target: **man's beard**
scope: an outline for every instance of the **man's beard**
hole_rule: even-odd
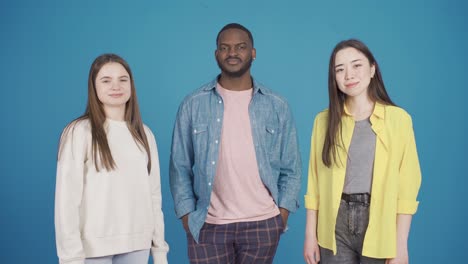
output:
[[[238,78],[244,75],[250,68],[253,61],[252,57],[251,56],[248,60],[239,70],[235,71],[230,71],[223,66],[224,65],[220,63],[219,59],[217,59],[217,63],[222,72],[229,77],[234,78]],[[226,60],[229,59],[231,58],[226,58]]]

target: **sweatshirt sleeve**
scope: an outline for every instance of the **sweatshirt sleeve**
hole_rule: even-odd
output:
[[[84,166],[86,159],[86,149],[87,135],[84,126],[83,121],[79,122],[75,122],[66,127],[61,137],[58,157],[56,177],[55,208],[55,227],[57,252],[60,264],[84,264],[85,255],[81,239],[80,226],[80,215],[79,215],[82,198],[84,173]]]
[[[146,130],[151,153],[151,166],[150,179],[153,211],[154,217],[154,231],[152,239],[152,246],[151,250],[153,258],[153,262],[156,264],[167,264],[167,252],[169,251],[169,247],[165,240],[164,227],[164,219],[162,209],[162,198],[160,176],[160,170],[158,154],[156,142],[155,137],[148,128]]]

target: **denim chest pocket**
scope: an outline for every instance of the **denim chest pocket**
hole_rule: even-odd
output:
[[[200,135],[198,134],[206,133],[207,131],[207,125],[195,125],[197,126],[193,126],[192,134],[194,135],[195,138],[195,135]]]
[[[196,154],[198,154],[204,152],[206,152],[208,145],[207,147],[208,135],[208,125],[204,124],[199,124],[201,125],[194,125],[192,128],[192,132],[191,130],[193,144],[195,157],[200,156]]]
[[[265,146],[266,148],[269,153],[278,153],[280,152],[276,150],[279,150],[280,144],[279,140],[280,132],[277,126],[271,125],[266,125],[265,128],[265,136],[264,134]]]

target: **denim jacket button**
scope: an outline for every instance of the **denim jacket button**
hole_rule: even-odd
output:
[[[213,166],[215,163],[215,161],[212,161]]]
[[[215,140],[215,143],[218,144],[220,142],[217,140]]]
[[[220,122],[220,119],[218,117],[217,122]]]

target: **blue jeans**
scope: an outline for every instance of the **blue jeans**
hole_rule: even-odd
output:
[[[108,256],[93,258],[88,258],[85,260],[85,264],[147,264],[149,259],[149,249],[144,250],[134,251],[132,252]]]
[[[362,255],[362,249],[364,238],[369,220],[369,203],[357,202],[348,202],[341,200],[337,219],[335,232],[337,248],[337,254],[333,256],[333,251],[320,247],[321,264],[384,264],[386,259],[379,259],[367,257]]]

